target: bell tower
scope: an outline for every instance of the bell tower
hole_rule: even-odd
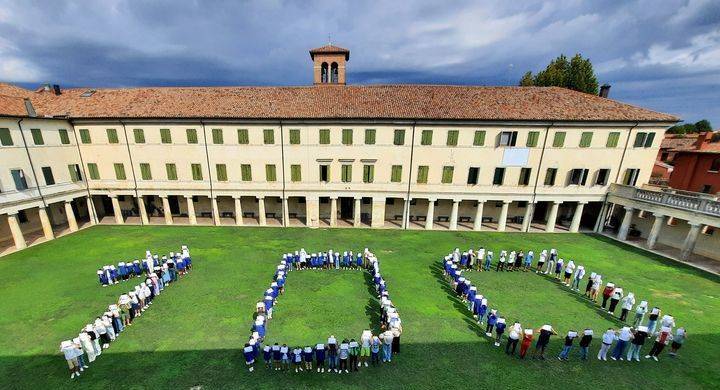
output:
[[[315,85],[346,85],[346,62],[349,60],[350,50],[329,44],[327,45],[313,49],[309,51],[313,64],[313,77]]]

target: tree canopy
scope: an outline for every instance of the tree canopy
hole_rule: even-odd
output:
[[[688,134],[712,131],[712,125],[707,119],[703,119],[697,122],[693,123],[680,124],[670,127],[665,133],[674,134]]]
[[[556,86],[570,89],[591,94],[598,94],[598,82],[592,64],[589,59],[583,58],[581,54],[576,54],[569,62],[566,55],[562,54],[549,63],[545,69],[533,76],[531,71],[526,72],[523,76],[519,84],[521,86]]]

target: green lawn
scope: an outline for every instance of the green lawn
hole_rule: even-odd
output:
[[[236,228],[230,227],[134,227],[98,226],[0,259],[0,385],[4,388],[173,388],[281,388],[285,387],[378,388],[456,388],[463,387],[528,388],[541,384],[569,388],[596,386],[601,380],[617,388],[713,388],[720,382],[720,365],[716,356],[720,348],[720,278],[675,263],[601,237],[565,234],[517,234],[458,232],[405,232],[397,230]],[[663,356],[659,362],[596,362],[520,361],[509,358],[477,333],[477,328],[447,289],[439,270],[440,259],[455,247],[466,248],[470,245],[498,250],[523,247],[526,251],[555,247],[565,259],[570,258],[631,291],[670,312],[690,334],[676,361]],[[392,364],[350,375],[306,373],[247,372],[239,347],[246,341],[255,303],[266,289],[281,253],[303,246],[310,251],[333,248],[337,250],[371,248],[378,256],[394,302],[398,306],[404,325],[402,353]],[[65,362],[57,350],[60,341],[70,337],[131,285],[102,288],[96,283],[95,270],[102,264],[139,257],[149,248],[157,252],[176,250],[181,243],[191,246],[194,269],[191,275],[168,289],[78,380],[70,381]],[[290,275],[276,318],[269,326],[269,337],[304,343],[324,339],[333,328],[338,337],[358,337],[362,328],[374,323],[367,308],[372,298],[360,272],[312,272]],[[587,324],[604,328],[610,320],[553,282],[532,274],[490,274],[472,274],[471,279],[495,291],[487,295],[511,316],[533,325],[549,320],[560,332]],[[561,346],[558,338],[551,342],[549,354],[557,354]],[[597,342],[590,350],[597,354]]]

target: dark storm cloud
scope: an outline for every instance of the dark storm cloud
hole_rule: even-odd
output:
[[[569,56],[579,52],[593,60],[601,82],[612,84],[611,97],[677,115],[692,121],[707,117],[720,127],[720,39],[720,1],[688,0],[583,1],[463,2],[412,1],[392,2],[284,1],[237,2],[233,1],[40,1],[0,0],[0,80],[20,82],[28,86],[47,81],[76,86],[188,85],[300,85],[311,83],[309,48],[331,41],[352,49],[347,78],[353,83],[412,83],[501,85],[515,84],[526,70],[538,71],[561,52]]]

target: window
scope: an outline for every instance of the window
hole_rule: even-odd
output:
[[[610,169],[599,169],[596,176],[595,185],[599,185],[604,186],[608,184],[609,175],[610,173]]]
[[[140,144],[145,143],[144,130],[142,129],[135,129],[133,130],[135,143],[136,143]]]
[[[172,142],[171,132],[170,129],[160,129],[161,143],[166,144],[171,144]]]
[[[521,168],[520,173],[518,184],[518,185],[522,186],[526,186],[529,184],[531,175],[531,168]]]
[[[429,166],[418,166],[418,170],[417,181],[418,184],[426,184],[428,180]]]
[[[217,180],[221,182],[225,182],[228,180],[227,175],[227,169],[226,164],[216,164],[216,172]]]
[[[90,144],[91,142],[91,137],[88,129],[79,129],[80,138],[82,143],[85,144]]]
[[[294,145],[299,145],[300,143],[300,130],[298,129],[290,129],[289,132],[289,144]]]
[[[341,167],[341,181],[346,183],[352,181],[352,165],[348,164],[343,164]]]
[[[555,132],[552,146],[558,148],[563,147],[564,145],[565,140],[566,132],[562,132],[558,131],[559,132]]]
[[[720,158],[717,158],[713,160],[708,171],[716,173],[720,171]]]
[[[272,129],[264,129],[263,132],[263,136],[264,144],[269,145],[274,144],[274,130]]]
[[[301,169],[301,165],[297,164],[293,164],[290,168],[291,168],[291,181],[294,182],[299,182],[302,180]]]
[[[459,131],[457,130],[449,130],[447,134],[447,138],[446,143],[447,146],[457,146],[458,144]]]
[[[431,145],[432,143],[432,139],[433,131],[431,130],[422,130],[421,135],[421,145]]]
[[[391,180],[389,181],[396,183],[401,182],[402,178],[402,166],[400,165],[393,165],[391,168]]]
[[[364,165],[363,168],[363,182],[366,183],[372,183],[374,180],[374,166],[372,165]]]
[[[516,131],[504,131],[500,133],[499,140],[499,145],[497,146],[515,146],[516,144],[518,132]]]
[[[238,129],[237,132],[238,144],[249,144],[249,139],[248,130],[246,129]]]
[[[252,174],[251,165],[249,164],[241,164],[241,177],[242,181],[252,181]]]
[[[106,131],[108,142],[108,143],[112,144],[116,144],[119,143],[118,137],[116,129],[108,128]]]
[[[557,172],[557,168],[547,168],[545,177],[544,181],[544,185],[547,186],[554,186],[556,178]]]
[[[140,163],[140,167],[141,175],[142,180],[152,180],[151,170],[150,165],[149,163]]]
[[[213,144],[222,144],[224,143],[223,130],[221,129],[212,129],[212,136]]]
[[[476,130],[474,134],[473,145],[476,146],[484,146],[485,142],[485,138],[486,132],[483,130]]]
[[[42,167],[42,171],[46,185],[51,185],[55,184],[55,182],[51,167]]]
[[[635,169],[629,168],[631,169],[626,169],[626,171],[623,180],[623,184],[626,185],[633,186],[636,184],[638,177],[639,173],[639,169]]]
[[[470,167],[469,170],[468,174],[467,183],[469,185],[478,185],[479,169],[478,167]]]
[[[114,167],[116,179],[119,180],[126,180],[126,175],[123,163],[114,163]]]
[[[592,132],[582,132],[581,135],[580,144],[579,142],[579,147],[584,148],[590,147],[591,145],[593,134]]]
[[[325,183],[329,182],[330,172],[330,166],[328,165],[320,165],[319,170],[320,182],[324,182]]]
[[[95,180],[99,180],[100,178],[99,171],[96,163],[88,163],[87,165],[88,171],[89,178]]]
[[[367,145],[374,145],[376,141],[375,142],[376,136],[376,130],[374,129],[366,129],[365,132],[365,138],[364,143]]]
[[[452,166],[443,166],[442,172],[441,183],[446,184],[452,184],[453,179],[454,167]]]
[[[15,185],[16,189],[20,191],[21,190],[26,190],[28,187],[27,183],[26,178],[22,169],[12,169],[11,172]]]
[[[330,130],[328,129],[320,129],[319,132],[319,144],[323,145],[327,145],[330,144]]]
[[[70,140],[68,135],[68,131],[65,129],[59,129],[58,131],[61,144],[70,144]]]
[[[635,140],[633,146],[636,147],[643,147],[648,148],[652,146],[654,140],[655,134],[656,133],[652,133],[638,132],[636,135]]]
[[[193,179],[193,180],[198,181],[203,180],[202,165],[200,164],[191,164],[191,171]]]
[[[586,183],[588,173],[588,169],[572,169],[569,173],[568,185],[577,185],[584,186]]]
[[[31,129],[31,133],[33,140],[34,145],[44,145],[44,141],[41,129]]]
[[[195,129],[186,129],[186,133],[187,141],[188,144],[198,144],[197,130]]]
[[[7,128],[0,128],[0,145],[5,146],[12,146],[13,144],[12,138],[10,132],[11,131]]]
[[[353,141],[353,133],[352,129],[342,129],[342,144],[345,145],[352,145]]]
[[[700,191],[698,192],[705,193],[711,193],[712,189],[712,185],[706,184],[704,184],[700,189]]]
[[[608,135],[607,141],[606,143],[606,147],[611,148],[617,147],[619,141],[620,133],[618,132],[610,132]]]
[[[276,170],[276,166],[273,164],[266,164],[265,167],[266,177],[266,181],[269,182],[275,182],[277,179]]]
[[[538,143],[539,135],[540,133],[537,131],[530,131],[527,138],[526,145],[528,147],[537,147]]]
[[[493,185],[502,185],[504,181],[505,169],[506,168],[500,167],[496,167],[495,170],[493,180]]]
[[[172,181],[178,179],[176,165],[173,163],[166,163],[166,169],[167,179]]]
[[[644,147],[646,148],[651,148],[655,137],[655,133],[654,132],[652,133],[648,133],[646,138],[645,140]]]
[[[403,129],[397,129],[395,130],[394,131],[394,137],[393,144],[397,146],[404,145],[405,135],[405,130]]]

